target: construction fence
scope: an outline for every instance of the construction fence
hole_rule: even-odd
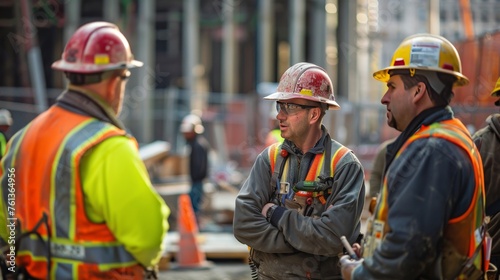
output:
[[[265,137],[270,129],[272,115],[275,115],[273,101],[262,100],[263,94],[234,94],[229,96],[221,93],[194,93],[175,88],[157,89],[152,96],[152,141],[161,140],[170,143],[170,154],[175,155],[185,154],[186,143],[179,131],[179,127],[183,117],[190,113],[193,107],[193,101],[202,101],[202,107],[199,108],[205,128],[204,135],[212,146],[214,162],[213,172],[222,174],[237,170],[244,174],[248,172],[257,156],[264,148]],[[362,103],[354,103],[343,100],[337,100],[343,109],[336,111],[328,111],[323,121],[333,138],[353,149],[369,174],[372,160],[378,146],[382,141],[396,136],[397,132],[386,125],[386,110],[382,104]],[[8,133],[13,134],[36,116],[35,105],[29,104],[32,94],[31,89],[15,88],[0,88],[1,96],[0,107],[11,110],[15,123]],[[468,126],[473,130],[483,124],[485,117],[496,111],[495,107],[482,106],[478,100],[473,106],[467,103],[453,105],[456,115],[465,119]],[[133,98],[125,98],[121,118],[132,135],[137,136],[142,124],[133,112],[139,110]],[[53,103],[62,90],[58,89],[47,90],[49,105]],[[148,143],[138,143],[143,145]]]
[[[170,146],[170,153],[174,155],[184,154],[186,145],[179,128],[182,119],[195,108],[201,113],[205,128],[205,136],[212,146],[215,157],[215,169],[228,170],[239,170],[244,173],[250,169],[256,157],[264,148],[265,139],[275,115],[274,102],[263,100],[263,97],[273,91],[276,84],[268,84],[265,90],[244,94],[229,94],[214,92],[192,92],[177,88],[155,89],[149,91],[151,120],[146,124],[151,126],[150,142],[158,140],[167,141]],[[462,73],[470,79],[469,85],[455,89],[455,97],[451,103],[456,116],[462,120],[472,133],[484,126],[486,117],[499,111],[493,104],[495,100],[490,94],[500,73],[500,31],[478,37],[474,39],[454,43],[462,59]],[[382,142],[399,134],[395,130],[387,126],[385,106],[379,103],[353,102],[340,99],[341,110],[328,112],[324,122],[332,137],[354,150],[369,175],[371,163],[378,145]],[[34,118],[38,113],[35,96],[32,88],[22,88],[0,87],[0,108],[10,109],[15,123],[9,131],[10,136]],[[131,134],[138,139],[141,145],[147,144],[141,134],[144,124],[143,115],[136,113],[142,109],[141,104],[146,97],[143,93],[134,91],[131,84],[125,96],[123,110],[120,116]],[[63,89],[46,89],[48,105],[52,105]],[[381,97],[383,92],[378,93]]]

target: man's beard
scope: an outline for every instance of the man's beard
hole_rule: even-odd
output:
[[[391,119],[390,117],[387,121],[387,125],[388,123],[389,127],[391,127],[399,131],[400,131],[397,126],[397,122],[395,118],[394,117],[393,115]]]

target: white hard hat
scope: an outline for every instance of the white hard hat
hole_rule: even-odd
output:
[[[0,125],[4,125],[11,126],[12,124],[12,119],[11,115],[9,111],[5,109],[0,109]]]
[[[181,133],[194,132],[200,134],[204,132],[204,128],[200,117],[194,114],[190,114],[190,115],[185,116],[181,124],[180,129]]]
[[[326,104],[329,109],[336,110],[341,108],[335,100],[333,89],[333,84],[325,70],[319,66],[311,63],[302,62],[294,65],[287,69],[283,74],[278,85],[276,92],[263,98],[269,100],[284,101],[297,98]]]

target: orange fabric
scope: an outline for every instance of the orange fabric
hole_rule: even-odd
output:
[[[316,154],[316,155],[309,169],[309,171],[305,179],[305,181],[314,181],[315,179],[318,168],[323,157],[323,154]]]
[[[415,138],[416,139],[430,136],[443,138],[457,145],[466,151],[472,163],[474,171],[474,175],[476,183],[473,197],[470,205],[466,211],[460,216],[450,220],[444,234],[447,239],[452,241],[459,253],[466,256],[471,257],[474,253],[477,246],[475,238],[475,230],[481,226],[484,218],[484,204],[485,199],[484,180],[484,175],[480,155],[471,138],[465,133],[467,130],[463,124],[455,119],[451,119],[441,123],[441,125],[459,135],[460,139],[449,134],[440,132],[432,132],[432,126],[424,126]],[[487,265],[487,261],[482,261],[482,271],[486,271]],[[483,213],[478,213],[478,207],[483,210]]]
[[[98,265],[79,265],[78,270],[78,279],[101,280],[144,280],[144,272],[143,268],[138,265],[130,267],[118,268],[103,272],[99,270]]]
[[[32,230],[44,213],[48,216],[48,222],[52,238],[57,237],[54,216],[55,210],[50,208],[58,205],[53,196],[55,184],[61,178],[55,178],[56,174],[54,167],[58,165],[58,152],[71,136],[73,131],[81,125],[95,119],[70,112],[57,106],[53,106],[43,113],[32,122],[21,141],[18,156],[15,160],[16,172],[16,205],[29,205],[29,207],[18,207],[16,215],[21,223],[23,232]],[[90,221],[86,216],[79,167],[81,157],[91,148],[109,137],[126,134],[123,130],[115,128],[106,130],[100,135],[84,135],[84,144],[78,145],[81,149],[74,156],[70,166],[63,166],[62,172],[73,174],[70,181],[74,186],[74,196],[69,195],[69,199],[75,199],[75,213],[68,214],[70,220],[68,236],[58,238],[66,238],[76,243],[84,241],[96,242],[96,244],[117,241],[105,224],[97,224]],[[26,268],[30,275],[37,278],[47,279],[47,261],[35,260],[25,252],[21,251],[17,259],[18,265]],[[79,279],[112,279],[118,270],[103,272],[95,265],[79,263],[77,274],[83,276]],[[120,269],[128,274],[137,276],[140,269],[140,276],[129,279],[142,279],[142,269],[138,264]],[[43,225],[36,231],[47,238],[47,228]],[[72,189],[71,185],[63,187]],[[72,153],[75,151],[66,151]]]
[[[334,155],[334,158],[332,162],[331,173],[332,174],[334,174],[335,170],[336,167],[338,163],[343,157],[346,154],[350,151],[347,147],[342,146],[339,150],[338,149]]]
[[[28,255],[19,255],[16,260],[17,263],[22,264],[29,264],[29,272],[31,276],[37,279],[47,279],[46,270],[47,272],[47,262],[34,260]]]
[[[458,119],[451,119],[439,123],[435,123],[429,126],[424,126],[417,132],[413,136],[409,138],[398,152],[396,158],[412,143],[416,140],[424,138],[435,137],[445,139],[459,147],[467,153],[471,161],[474,171],[474,175],[476,183],[474,193],[469,206],[465,212],[461,215],[448,221],[448,224],[444,231],[445,238],[450,241],[461,255],[471,257],[474,253],[475,249],[477,245],[475,241],[475,230],[481,226],[484,215],[484,178],[480,155],[473,142],[464,125]],[[376,209],[375,218],[382,221],[387,221],[388,212],[387,197],[387,176],[384,180],[381,194]],[[384,229],[384,235],[390,230],[386,222]],[[483,267],[487,262],[483,262]]]
[[[270,161],[271,171],[271,175],[274,171],[277,154],[279,149],[277,148],[282,144],[280,143],[275,143],[269,147],[269,154],[268,154]]]

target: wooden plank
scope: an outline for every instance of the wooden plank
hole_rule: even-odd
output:
[[[170,144],[165,141],[156,141],[140,147],[139,152],[140,157],[146,166],[147,167],[154,166],[152,165],[158,164],[159,161],[165,158],[168,154],[170,150]]]
[[[204,252],[207,259],[240,259],[244,262],[248,262],[248,252],[249,254],[248,246],[243,244],[236,240],[232,233],[199,233],[197,236],[197,241],[202,252]],[[164,241],[165,247],[164,255],[174,257],[178,251],[179,236],[178,232],[168,232],[167,236]]]

